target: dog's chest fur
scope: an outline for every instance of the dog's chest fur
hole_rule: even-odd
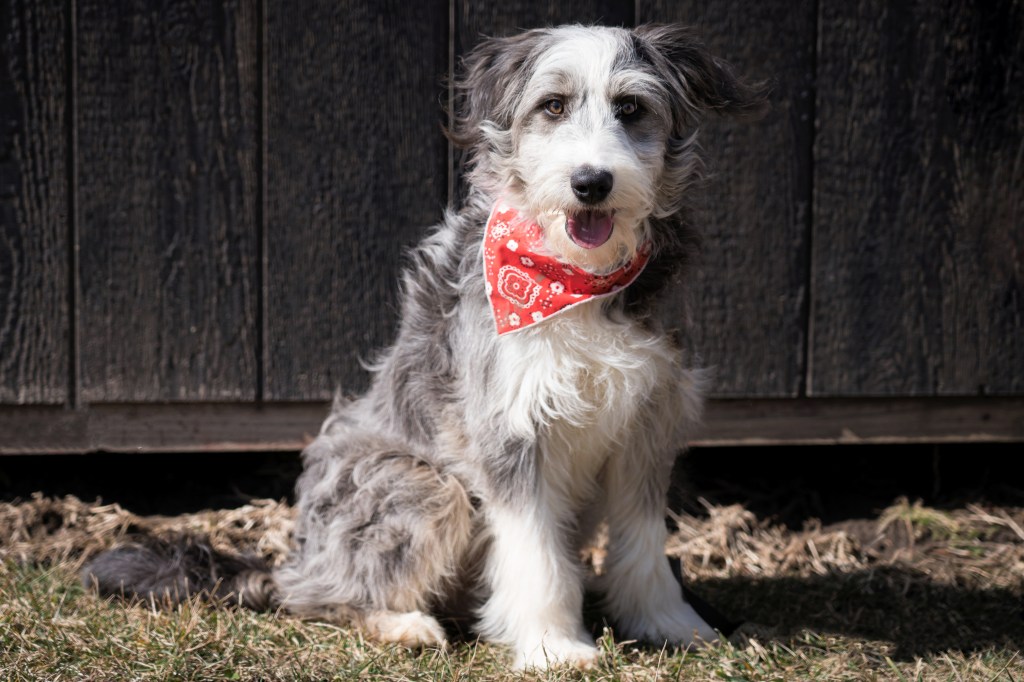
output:
[[[499,344],[499,408],[513,433],[538,440],[542,476],[549,484],[579,501],[591,496],[590,490],[607,458],[622,450],[641,421],[638,417],[660,385],[676,377],[677,365],[672,347],[663,336],[654,334],[629,319],[612,320],[604,314],[599,301],[576,307],[533,328],[501,338]]]

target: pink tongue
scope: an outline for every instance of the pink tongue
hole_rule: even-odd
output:
[[[566,227],[567,233],[574,243],[583,248],[590,249],[596,248],[604,244],[610,239],[614,227],[611,213],[593,211],[586,211],[567,218]]]

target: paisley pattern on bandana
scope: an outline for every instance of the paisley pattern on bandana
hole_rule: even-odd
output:
[[[540,226],[521,217],[517,210],[499,200],[493,209],[488,220],[483,245],[483,261],[487,292],[499,335],[523,329],[586,301],[614,294],[634,281],[644,269],[650,257],[650,246],[642,245],[634,259],[616,271],[603,275],[595,275],[543,253],[543,232]]]

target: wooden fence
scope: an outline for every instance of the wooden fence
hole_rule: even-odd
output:
[[[0,452],[291,448],[315,430],[334,389],[360,390],[367,382],[359,361],[390,340],[395,324],[395,278],[402,256],[455,194],[454,155],[440,132],[447,92],[442,78],[478,37],[556,23],[679,21],[695,25],[713,49],[749,77],[774,79],[773,113],[757,124],[708,123],[704,147],[715,175],[702,196],[705,247],[689,291],[673,290],[663,313],[671,324],[693,309],[689,346],[717,373],[703,443],[1024,440],[1024,2],[886,2],[882,0],[620,2],[616,0],[482,3],[465,0],[361,3],[335,0],[6,0],[0,12]]]

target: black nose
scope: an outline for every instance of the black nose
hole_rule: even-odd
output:
[[[571,186],[576,197],[584,203],[595,204],[604,200],[611,191],[613,184],[613,177],[610,172],[593,168],[588,166],[583,166],[574,171],[571,177]]]

